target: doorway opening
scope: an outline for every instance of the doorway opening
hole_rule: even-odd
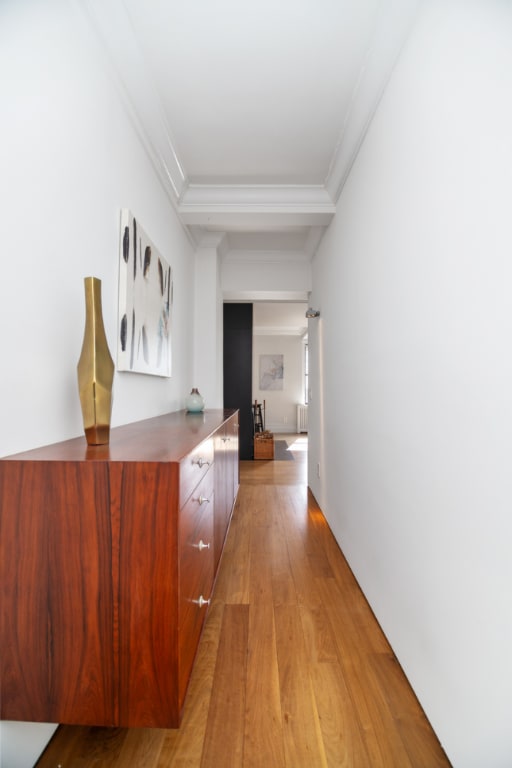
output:
[[[237,302],[233,300],[224,302],[224,314],[225,324],[231,322],[230,318],[235,318],[235,327],[224,329],[224,403],[225,407],[238,407],[241,412],[240,423],[251,422],[251,441],[255,438],[254,408],[257,403],[258,413],[264,413],[264,421],[258,420],[258,431],[270,432],[277,440],[286,442],[286,450],[307,455],[308,433],[307,415],[308,379],[308,327],[305,315],[308,304],[304,301],[264,301],[258,300]],[[250,330],[245,319],[243,329],[238,318],[239,311],[246,319],[249,315],[253,321]],[[241,456],[243,460],[254,457],[254,445],[251,456],[248,445]],[[229,402],[225,397],[229,391]]]

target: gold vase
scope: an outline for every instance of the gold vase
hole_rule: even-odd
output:
[[[95,277],[84,277],[86,313],[84,336],[81,354],[77,365],[78,383],[85,435],[89,445],[100,445],[109,443],[112,406],[112,391],[114,371],[114,363],[109,351],[103,322],[101,298],[101,280]]]

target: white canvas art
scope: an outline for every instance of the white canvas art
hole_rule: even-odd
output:
[[[260,390],[282,390],[284,377],[284,355],[280,354],[273,355],[263,354],[260,357]]]
[[[119,325],[117,362],[119,370],[169,377],[171,373],[171,315],[173,295],[172,270],[129,210],[123,208],[121,215],[119,270]]]

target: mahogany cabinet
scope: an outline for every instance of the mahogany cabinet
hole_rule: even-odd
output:
[[[208,410],[201,414],[173,413],[113,429],[109,445],[90,447],[80,438],[0,459],[0,719],[129,727],[178,727],[187,686],[238,487],[238,411]]]

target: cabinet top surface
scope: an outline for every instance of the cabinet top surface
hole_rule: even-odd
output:
[[[2,458],[6,460],[39,461],[121,461],[170,462],[179,461],[210,436],[226,421],[238,411],[231,409],[212,409],[199,413],[189,413],[185,411],[179,411],[113,428],[110,433],[110,442],[106,445],[88,446],[85,437],[76,438]]]

